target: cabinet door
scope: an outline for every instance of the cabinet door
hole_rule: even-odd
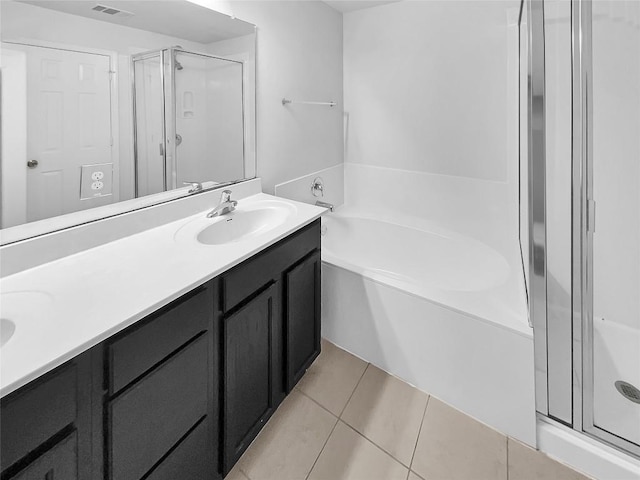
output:
[[[27,468],[16,475],[12,480],[74,480],[78,478],[77,473],[77,458],[76,454],[77,444],[77,439],[76,432],[74,432],[46,453],[30,464]]]
[[[275,409],[274,378],[273,366],[278,353],[274,348],[274,327],[279,310],[277,302],[277,285],[273,283],[269,287],[223,320],[223,342],[224,346],[223,361],[224,390],[223,437],[223,469],[224,475],[229,471],[260,430]]]
[[[285,331],[285,356],[287,392],[291,391],[320,352],[320,315],[321,261],[319,252],[316,252],[289,270],[284,273]]]

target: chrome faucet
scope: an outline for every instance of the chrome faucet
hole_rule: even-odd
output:
[[[198,182],[183,182],[183,185],[191,185],[191,189],[187,192],[190,193],[194,193],[199,192],[203,190],[203,186],[202,183]]]
[[[224,190],[221,196],[220,203],[212,210],[207,214],[207,218],[211,218],[217,216],[226,214],[232,212],[235,208],[238,202],[231,199],[232,190]]]

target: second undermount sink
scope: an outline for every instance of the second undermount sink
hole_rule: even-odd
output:
[[[5,345],[9,341],[13,335],[15,331],[15,323],[9,320],[4,318],[0,318],[0,347]]]
[[[212,220],[208,219],[207,225],[200,229],[195,238],[199,243],[207,245],[220,245],[247,240],[267,232],[283,224],[289,217],[295,213],[295,206],[286,202],[276,201],[262,201],[246,206],[240,206],[230,213],[216,217]]]
[[[46,315],[50,311],[53,304],[53,297],[49,294],[45,292],[32,290],[34,291],[18,291],[2,292],[0,295],[0,347],[4,347],[8,344],[10,348],[15,342],[17,333],[30,335],[35,332],[35,325],[38,325],[37,319],[39,319]]]

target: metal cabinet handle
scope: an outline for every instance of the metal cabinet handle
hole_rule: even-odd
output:
[[[32,168],[32,169],[37,167],[39,163],[37,160],[30,160],[26,162],[28,163],[27,164],[28,168]]]

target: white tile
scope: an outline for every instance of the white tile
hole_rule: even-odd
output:
[[[339,422],[328,441],[310,475],[308,480],[407,480],[408,469],[402,465],[385,452],[366,439],[342,422]]]
[[[336,422],[337,418],[300,393],[294,390],[285,400],[253,443],[238,462],[239,468],[252,480],[304,480],[318,457]]]
[[[416,444],[428,397],[425,393],[375,367],[370,365],[363,376],[342,415],[342,420],[408,467],[409,467]]]
[[[431,396],[426,410],[411,469],[425,479],[452,480],[507,480],[507,442],[506,437],[436,399]]]
[[[227,475],[224,480],[249,480],[247,476],[241,471],[238,465],[236,465]]]
[[[322,352],[296,387],[338,417],[341,414],[367,366],[367,363],[323,339],[322,344]]]

